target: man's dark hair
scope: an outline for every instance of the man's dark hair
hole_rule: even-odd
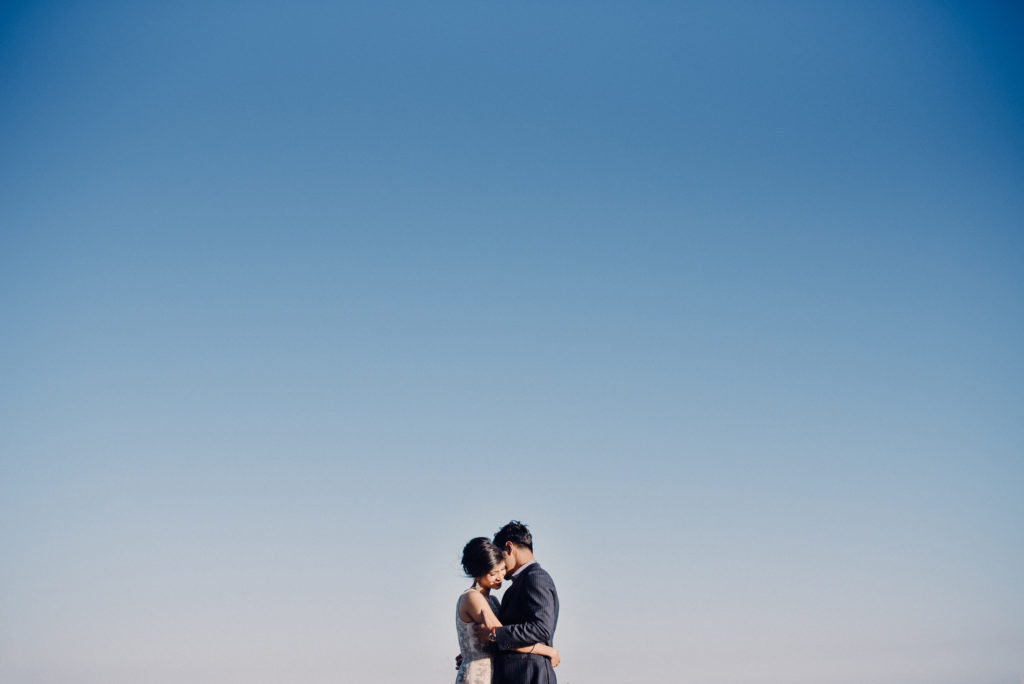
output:
[[[502,527],[494,536],[493,542],[499,549],[503,549],[506,542],[511,542],[514,544],[526,547],[532,552],[533,551],[532,536],[526,525],[514,519]]]

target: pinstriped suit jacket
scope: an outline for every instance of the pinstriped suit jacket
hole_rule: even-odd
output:
[[[498,629],[496,634],[499,651],[495,659],[494,684],[556,684],[556,677],[549,659],[539,655],[508,652],[508,649],[540,643],[552,645],[559,609],[559,601],[554,583],[550,575],[535,562],[524,569],[504,594],[498,617],[504,626]]]

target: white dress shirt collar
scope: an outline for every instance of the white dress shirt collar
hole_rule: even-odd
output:
[[[531,560],[518,568],[511,576],[513,580],[522,573],[524,569],[537,562],[535,560]]]

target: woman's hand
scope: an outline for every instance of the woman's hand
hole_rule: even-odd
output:
[[[553,649],[553,655],[550,656],[552,667],[557,667],[560,662],[560,655],[558,649]]]

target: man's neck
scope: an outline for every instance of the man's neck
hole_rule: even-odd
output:
[[[523,559],[521,563],[515,568],[512,574],[512,577],[516,577],[528,566],[536,562],[532,555],[527,559]]]

